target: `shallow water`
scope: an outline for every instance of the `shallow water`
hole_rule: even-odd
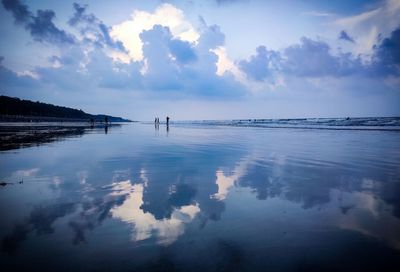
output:
[[[0,266],[6,270],[101,271],[306,271],[400,271],[400,135],[398,131],[336,130],[240,127],[174,124],[168,130],[162,125],[157,129],[152,125],[134,123],[104,131],[98,129],[76,137],[69,137],[35,146],[0,152],[0,180],[8,183],[0,187],[0,237],[1,241]]]

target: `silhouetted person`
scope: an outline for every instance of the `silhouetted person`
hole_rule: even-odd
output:
[[[159,130],[159,119],[157,116],[155,119],[155,129],[158,130]]]
[[[170,119],[167,115],[166,120],[166,125],[169,126],[169,119]]]
[[[105,116],[105,125],[108,125],[108,116]]]
[[[91,118],[90,119],[91,128],[95,127],[94,126],[94,120],[95,119]]]

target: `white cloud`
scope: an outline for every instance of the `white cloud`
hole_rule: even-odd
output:
[[[264,82],[259,82],[248,79],[245,74],[237,65],[232,59],[230,59],[228,55],[224,46],[218,46],[216,49],[210,50],[218,56],[218,60],[216,64],[217,65],[217,69],[216,73],[218,76],[222,76],[226,73],[231,73],[236,81],[244,85],[250,94],[251,93],[256,94],[262,92],[266,90],[274,90],[278,86],[284,86],[284,82],[283,77],[277,76],[276,83]]]
[[[370,55],[373,49],[373,45],[377,43],[379,34],[385,37],[389,36],[392,31],[400,25],[400,1],[396,0],[387,0],[381,3],[382,5],[374,9],[366,11],[356,15],[340,18],[334,21],[334,26],[336,26],[338,31],[344,29],[356,37],[357,42],[354,46],[354,53],[361,54]]]
[[[171,215],[171,217],[158,220],[150,213],[144,212],[141,207],[143,204],[143,192],[146,185],[142,184],[137,184],[131,185],[129,180],[112,185],[116,194],[123,194],[127,192],[130,192],[128,196],[122,205],[112,208],[111,213],[113,217],[129,223],[133,225],[132,241],[140,241],[151,238],[154,234],[158,241],[158,243],[167,245],[173,243],[178,237],[184,233],[185,228],[185,224],[190,223],[200,211],[198,204],[194,204],[175,208]]]
[[[215,49],[211,50],[218,56],[218,60],[216,64],[217,66],[217,70],[216,74],[220,76],[221,76],[226,72],[231,72],[239,81],[243,82],[245,77],[245,76],[228,56],[226,51],[226,47],[220,46]]]
[[[216,175],[216,183],[218,187],[218,192],[210,197],[221,201],[222,200],[226,199],[227,196],[231,187],[233,187],[238,180],[246,174],[247,169],[247,165],[249,161],[250,160],[245,160],[235,167],[235,168],[232,175],[225,175],[223,171],[221,170],[217,170]]]
[[[143,44],[139,36],[142,31],[152,29],[154,25],[168,26],[173,36],[182,40],[190,42],[196,42],[199,37],[199,35],[192,25],[185,18],[183,11],[170,4],[165,3],[161,5],[152,13],[139,10],[135,10],[132,15],[130,20],[125,21],[112,27],[110,34],[114,39],[120,40],[128,51],[131,58],[136,61],[139,61],[143,59],[143,55],[142,48]]]

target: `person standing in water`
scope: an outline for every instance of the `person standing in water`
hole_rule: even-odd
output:
[[[169,119],[170,119],[168,115],[166,118],[166,125],[169,126]]]

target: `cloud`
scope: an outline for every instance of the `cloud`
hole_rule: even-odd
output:
[[[348,35],[348,33],[344,30],[342,30],[339,34],[339,35],[338,39],[341,40],[347,41],[353,43],[355,43],[354,39]]]
[[[289,73],[294,74],[300,76],[322,76],[331,74],[335,73],[338,69],[338,63],[336,59],[331,55],[329,51],[330,49],[329,45],[321,41],[315,41],[309,38],[303,37],[300,42],[300,44],[290,46],[284,50],[284,54],[286,58],[285,66],[285,70]]]
[[[143,32],[140,36],[143,43],[143,53],[146,70],[143,76],[144,88],[155,91],[172,91],[177,94],[191,96],[217,97],[222,96],[230,97],[240,95],[244,90],[240,84],[235,80],[231,74],[217,75],[217,66],[218,56],[212,50],[224,44],[224,36],[220,31],[219,27],[214,25],[205,28],[201,33],[197,44],[195,45],[180,41],[180,46],[184,46],[184,50],[175,53],[177,49],[176,45],[177,41],[169,29],[160,25],[156,25],[151,29]]]
[[[225,36],[218,25],[213,25],[209,26],[206,26],[206,27],[201,34],[198,41],[199,45],[198,46],[203,49],[205,47],[210,49],[214,49],[225,44]]]
[[[334,55],[329,44],[321,40],[315,40],[305,37],[300,38],[300,43],[288,46],[280,52],[274,51],[269,51],[263,46],[258,46],[256,55],[251,56],[248,60],[243,60],[239,61],[239,68],[246,74],[248,78],[258,81],[264,80],[272,75],[278,75],[315,78],[328,76],[335,77],[341,77],[355,75],[370,77],[384,77],[392,75],[398,75],[400,71],[400,27],[398,27],[385,38],[380,37],[376,44],[371,47],[372,53],[372,60],[367,62],[363,61],[361,55],[355,55],[350,52],[343,52],[340,50]],[[343,30],[338,38],[354,43],[354,39]],[[391,77],[389,82],[395,82],[395,78]]]
[[[94,48],[87,53],[86,49],[78,46],[72,46],[63,52],[63,56],[53,56],[50,59],[54,66],[46,67],[36,67],[34,72],[38,74],[41,83],[51,87],[52,89],[59,90],[63,92],[72,92],[77,93],[81,91],[87,94],[91,93],[93,89],[100,88],[126,90],[132,90],[141,85],[140,72],[140,64],[135,62],[126,63],[115,61],[101,48]]]
[[[192,61],[196,61],[197,57],[190,43],[177,39],[172,39],[169,44],[170,51],[177,60],[182,63],[187,63]]]
[[[41,42],[55,43],[62,44],[72,44],[75,42],[74,36],[56,27],[53,22],[55,15],[54,11],[50,10],[39,10],[36,12],[36,16],[31,13],[26,5],[22,4],[19,0],[3,0],[2,2],[5,9],[11,12],[14,18],[16,24],[23,25],[30,33],[34,40]]]
[[[168,4],[162,5],[152,14],[135,11],[134,25],[142,20],[152,27],[147,30],[142,29],[138,37],[141,45],[142,56],[140,60],[136,61],[132,58],[121,62],[111,49],[125,53],[124,47],[109,34],[109,28],[93,14],[87,12],[87,7],[74,3],[74,13],[70,18],[67,24],[78,29],[82,37],[56,55],[49,58],[50,66],[42,67],[35,67],[25,75],[38,75],[34,77],[27,77],[43,88],[62,93],[72,92],[77,93],[81,91],[87,94],[99,88],[122,90],[128,90],[142,96],[153,95],[159,96],[161,92],[169,94],[162,97],[180,98],[199,97],[215,99],[222,97],[231,98],[243,95],[246,91],[230,71],[226,71],[222,74],[217,74],[217,64],[220,57],[213,51],[225,44],[225,36],[218,25],[207,26],[204,22],[200,32],[195,31],[189,23],[184,20],[182,11]],[[21,4],[17,6],[20,10],[29,12],[27,7]],[[54,13],[48,13],[45,17],[50,20],[54,17]],[[22,18],[23,22],[31,21],[33,17],[29,15],[30,19]],[[158,24],[152,25],[158,19],[165,25]],[[42,11],[38,11],[39,17],[42,18]],[[193,37],[186,33],[196,33]],[[51,37],[45,37],[49,42]],[[12,79],[19,79],[18,75]],[[21,11],[17,14],[25,14]]]
[[[77,3],[73,3],[73,7],[75,11],[72,17],[69,19],[68,24],[72,26],[74,26],[83,21],[93,23],[98,18],[95,18],[93,14],[86,14],[86,9],[88,6],[86,5],[82,6]]]
[[[74,40],[61,50],[55,50],[47,63],[42,66],[32,66],[29,71],[16,72],[0,65],[1,91],[27,98],[42,98],[54,103],[64,103],[64,101],[77,101],[84,104],[96,97],[96,103],[109,104],[108,98],[115,101],[122,97],[149,102],[142,105],[136,104],[140,110],[149,111],[146,107],[152,102],[155,108],[174,109],[178,107],[164,105],[185,104],[181,101],[196,101],[191,105],[197,105],[215,100],[227,109],[223,104],[230,100],[242,101],[250,97],[288,97],[297,92],[299,97],[307,91],[317,95],[321,89],[334,93],[335,86],[326,86],[324,81],[329,80],[335,84],[339,82],[363,81],[368,78],[377,84],[372,86],[377,90],[385,84],[393,89],[398,86],[399,56],[399,30],[394,31],[388,35],[383,35],[372,50],[373,60],[369,62],[362,61],[359,55],[334,48],[324,40],[305,37],[281,50],[270,50],[264,45],[258,46],[252,55],[239,59],[230,59],[225,44],[226,37],[218,25],[208,25],[203,18],[197,30],[185,19],[183,12],[170,4],[164,4],[156,8],[154,12],[134,11],[135,17],[113,27],[107,25],[93,13],[88,12],[88,6],[74,3],[74,11],[68,19],[69,26],[76,29]],[[47,15],[38,11],[38,16],[32,14],[27,6],[17,2],[3,0],[3,4],[12,12],[16,24],[29,25],[26,30],[41,39],[34,39],[40,42],[56,39],[59,44],[62,39],[57,35],[50,37],[46,34],[55,32],[37,24],[43,33],[34,33],[32,26],[37,18],[48,18],[41,23],[49,25],[53,24],[54,13],[50,11]],[[347,28],[340,28],[346,30],[341,33],[342,39],[353,38],[346,33]],[[346,46],[356,47],[360,41],[357,33],[357,43],[345,43]],[[356,85],[344,84],[337,88],[350,89]],[[372,82],[361,86],[371,91]]]
[[[278,52],[271,50],[272,51],[267,50],[265,46],[259,46],[256,50],[256,55],[251,56],[249,60],[243,60],[239,62],[239,66],[246,74],[250,78],[257,81],[261,81],[272,75],[271,74],[271,69],[277,69],[276,65],[280,60],[280,55]]]
[[[5,67],[3,64],[4,57],[0,56],[0,90],[3,95],[16,96],[20,96],[27,92],[25,91],[31,91],[33,94],[38,86],[37,81],[31,74],[27,73],[21,73],[19,74]]]
[[[400,70],[400,26],[391,33],[389,37],[382,39],[380,43],[374,46],[374,51],[373,64],[376,72],[382,74],[399,74]]]
[[[343,76],[361,72],[362,68],[361,59],[353,57],[352,53],[340,53],[335,56],[330,51],[330,46],[325,42],[318,40],[313,40],[309,38],[302,37],[299,44],[293,45],[286,48],[283,53],[285,59],[282,65],[284,72],[298,76],[312,77],[333,76]]]
[[[168,27],[164,27],[160,25],[155,25],[151,30],[143,31],[140,35],[140,37],[143,42],[143,53],[146,65],[146,69],[144,77],[145,85],[152,90],[178,90],[182,89],[182,82],[179,76],[180,72],[178,64],[171,58],[169,44],[172,38],[172,35]]]
[[[340,30],[345,29],[357,37],[357,45],[352,49],[354,54],[362,54],[369,57],[373,54],[373,47],[377,42],[380,35],[385,36],[390,35],[390,32],[397,27],[400,21],[400,1],[396,0],[388,0],[384,1],[381,1],[373,8],[352,16],[340,17],[334,21],[333,26],[336,26]]]
[[[355,75],[366,75],[373,70],[370,64],[363,63],[360,56],[356,56],[350,52],[343,52],[340,50],[334,55],[329,44],[321,40],[314,40],[306,37],[302,37],[299,43],[288,46],[281,51],[267,50],[265,46],[259,46],[256,50],[256,54],[251,56],[246,60],[240,60],[237,65],[243,73],[245,73],[248,79],[261,82],[266,81],[273,82],[278,80],[280,76],[291,76],[311,78],[316,78],[329,76],[334,77],[339,77]]]
[[[40,41],[46,41],[52,43],[70,43],[70,44],[74,43],[74,37],[70,34],[68,34],[64,31],[57,28],[52,21],[54,19],[55,15],[54,11],[50,10],[38,10],[37,15],[32,17],[33,21],[25,27],[28,27],[32,36],[35,40]]]
[[[192,43],[196,41],[199,37],[199,35],[192,25],[185,18],[183,11],[170,4],[165,3],[161,5],[152,13],[135,9],[130,20],[127,20],[119,24],[113,26],[110,33],[111,37],[121,41],[126,49],[127,49],[132,60],[139,61],[143,59],[143,55],[142,48],[143,44],[140,38],[140,34],[144,31],[152,29],[156,25],[164,26],[169,28],[173,37],[185,41]]]
[[[19,2],[19,0],[3,0],[2,3],[4,8],[12,13],[16,24],[24,24],[29,23],[30,20],[32,15],[27,6]]]
[[[213,25],[203,29],[197,43],[191,43],[174,36],[169,28],[156,24],[152,29],[141,32],[140,37],[143,44],[143,60],[123,62],[113,59],[104,46],[87,47],[87,41],[83,40],[64,49],[59,56],[53,56],[49,58],[50,66],[44,67],[35,67],[23,77],[18,75],[7,69],[3,71],[4,77],[10,78],[13,82],[24,79],[36,84],[43,90],[55,91],[61,95],[80,94],[87,96],[99,89],[120,90],[126,90],[140,96],[170,97],[172,99],[178,98],[199,97],[215,99],[224,98],[233,98],[245,94],[245,88],[235,79],[231,73],[227,72],[222,75],[217,74],[218,55],[212,50],[219,46],[224,44],[224,36],[218,26]],[[81,17],[74,16],[74,24],[82,24],[81,19],[88,15],[79,6],[75,6]],[[14,89],[19,84],[7,84],[6,88]],[[90,15],[93,20],[86,17],[85,21],[96,22],[95,17]],[[5,75],[10,73],[14,76]],[[38,75],[33,77],[29,75]]]
[[[400,27],[396,29],[391,33],[390,37],[383,39],[381,43],[376,47],[376,54],[380,60],[381,61],[386,64],[399,66],[400,64]]]
[[[87,5],[82,6],[74,2],[73,7],[75,11],[72,17],[69,19],[68,24],[79,29],[81,34],[84,38],[86,42],[87,41],[101,47],[106,46],[121,51],[126,51],[121,41],[115,41],[110,35],[110,28],[100,20],[93,14],[86,14]]]

